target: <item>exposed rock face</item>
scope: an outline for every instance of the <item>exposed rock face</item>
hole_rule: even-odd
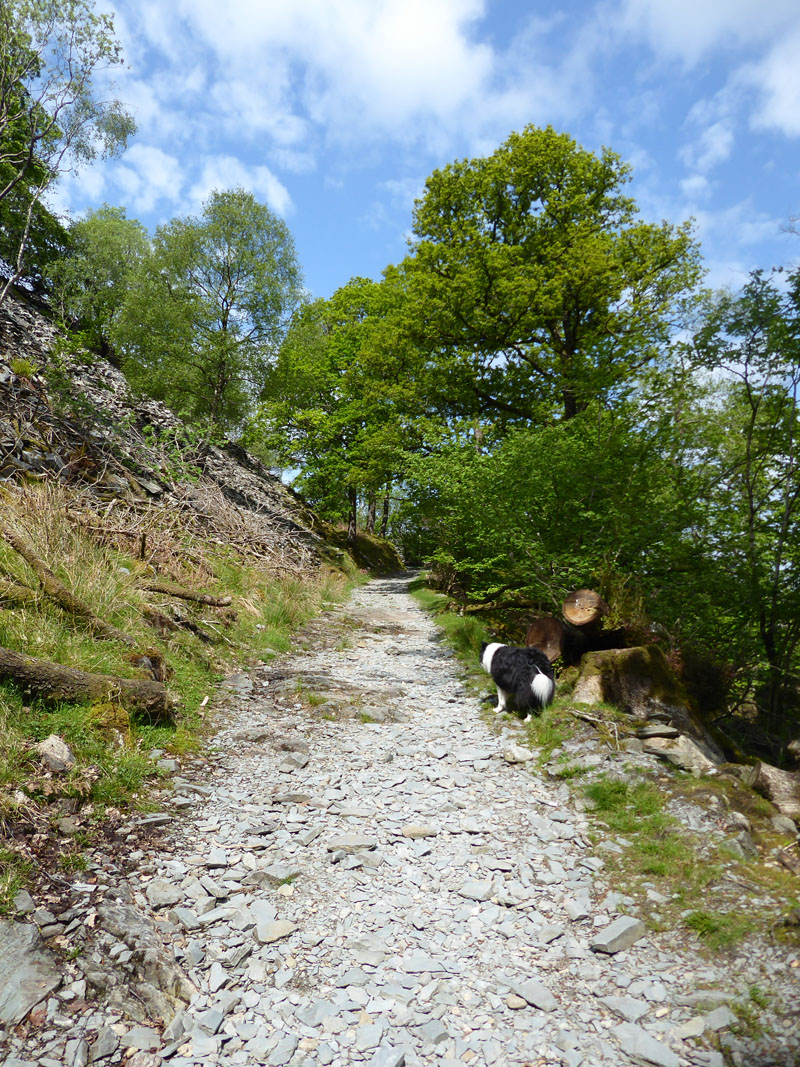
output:
[[[800,823],[800,772],[785,771],[765,763],[759,762],[753,767],[748,769],[743,777],[748,784],[771,801],[782,815]]]
[[[320,531],[317,519],[295,494],[245,450],[231,443],[222,448],[199,442],[193,452],[182,446],[176,467],[162,443],[169,436],[176,442],[186,430],[180,419],[161,402],[133,396],[122,373],[99,356],[54,355],[60,332],[39,311],[9,296],[0,308],[0,481],[57,476],[60,481],[86,489],[94,500],[147,501],[185,516],[185,524],[253,549],[283,569],[310,566],[333,553]],[[38,372],[17,374],[10,368],[14,359],[26,359]],[[179,467],[191,465],[194,477],[186,481]],[[228,517],[223,529],[216,529],[226,508]]]
[[[55,959],[45,947],[41,936],[35,925],[0,921],[0,1023],[13,1026],[20,1022],[39,1003],[61,984],[61,975]]]
[[[607,702],[617,705],[636,719],[667,722],[692,739],[693,745],[710,764],[720,764],[726,759],[718,745],[692,713],[686,693],[671,671],[661,650],[654,645],[622,649],[613,649],[588,653],[581,660],[580,673],[573,695],[575,702],[587,704]],[[669,751],[677,751],[676,744],[660,746],[669,758]]]

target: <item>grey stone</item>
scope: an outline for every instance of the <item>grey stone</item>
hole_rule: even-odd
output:
[[[535,753],[529,749],[519,745],[511,743],[502,750],[502,758],[507,762],[511,764],[515,764],[528,762],[534,758]]]
[[[446,1028],[440,1020],[433,1019],[419,1027],[419,1032],[425,1041],[435,1046],[447,1040],[450,1035]]]
[[[641,739],[647,739],[655,737],[668,738],[673,738],[679,736],[679,730],[674,726],[664,723],[651,723],[642,727],[637,730],[637,737]]]
[[[375,1052],[369,1061],[368,1067],[404,1067],[405,1063],[405,1054],[404,1050],[388,1045],[381,1045]]]
[[[292,934],[297,928],[296,924],[288,920],[275,920],[271,922],[259,923],[256,928],[256,936],[261,944],[270,944],[282,939]]]
[[[62,973],[55,959],[43,943],[42,936],[34,925],[0,920],[0,1022],[14,1026],[23,1020],[28,1013],[61,984]]]
[[[696,776],[701,776],[714,771],[716,766],[721,760],[711,758],[707,749],[701,748],[698,742],[684,735],[674,738],[664,738],[656,737],[648,739],[644,744],[644,751],[664,758],[680,768]]]
[[[273,864],[269,866],[261,869],[259,873],[263,876],[265,881],[271,885],[276,886],[290,882],[298,878],[302,872],[298,866],[287,864]]]
[[[54,773],[63,773],[75,766],[76,760],[70,748],[62,738],[55,734],[52,734],[35,746],[36,750],[49,770]]]
[[[599,931],[590,943],[591,951],[613,954],[631,947],[645,934],[646,930],[644,923],[640,920],[630,916],[621,916],[606,927]]]
[[[460,896],[480,902],[489,900],[492,894],[492,880],[472,880],[463,884],[458,891]]]
[[[29,893],[25,890],[21,889],[14,895],[13,902],[15,910],[18,914],[28,915],[33,913],[36,908],[35,902]]]
[[[513,991],[525,999],[527,1003],[549,1013],[557,1008],[558,1002],[550,990],[542,983],[532,979],[513,983]]]
[[[631,997],[607,995],[598,999],[615,1014],[628,1022],[635,1023],[649,1010],[649,1006],[645,1003]]]
[[[99,1030],[90,1050],[89,1058],[91,1063],[95,1063],[109,1057],[116,1051],[120,1044],[120,1038],[110,1026],[104,1026]]]
[[[737,1018],[731,1010],[725,1006],[720,1006],[707,1014],[704,1018],[705,1028],[711,1030],[715,1031],[729,1027],[733,1023],[737,1021]]]
[[[155,878],[146,886],[145,893],[148,901],[153,908],[170,907],[180,903],[184,896],[183,891],[173,883],[163,878]]]
[[[680,1059],[676,1054],[636,1024],[626,1022],[613,1027],[612,1031],[616,1036],[623,1051],[632,1058],[638,1061],[643,1060],[658,1067],[680,1067]]]
[[[329,852],[333,852],[354,853],[363,850],[374,850],[377,846],[377,840],[358,834],[346,834],[333,838],[327,843],[326,847]]]
[[[770,819],[773,829],[781,833],[786,834],[792,837],[796,837],[798,833],[798,827],[794,820],[786,815],[780,814],[776,814]]]
[[[122,1047],[145,1051],[153,1051],[157,1049],[161,1046],[161,1039],[157,1031],[149,1028],[140,1026],[141,1027],[135,1027],[120,1037],[120,1044]]]

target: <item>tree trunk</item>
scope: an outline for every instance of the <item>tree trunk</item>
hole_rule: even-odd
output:
[[[380,535],[383,539],[387,537],[390,503],[389,493],[388,488],[383,498],[382,515],[380,531]]]
[[[604,650],[625,648],[627,644],[627,636],[624,629],[604,630],[590,626],[581,628],[552,616],[535,618],[529,625],[526,636],[526,645],[536,647],[542,650],[553,663],[560,655],[564,666],[578,666],[584,653]]]
[[[0,578],[0,602],[7,602],[19,604],[27,604],[36,603],[39,599],[39,595],[35,590],[23,585],[4,578]]]
[[[526,645],[538,648],[546,654],[552,664],[564,651],[565,639],[565,632],[562,622],[554,617],[541,617],[531,621],[526,634]]]
[[[354,549],[357,542],[357,491],[355,487],[348,488],[349,513],[348,520],[348,532],[347,536],[348,544]]]
[[[598,626],[609,610],[609,606],[597,593],[590,589],[579,589],[569,594],[562,604],[562,610],[565,618],[570,624],[581,628]]]
[[[91,673],[36,658],[0,647],[0,678],[6,678],[49,703],[70,702],[104,702],[112,700],[130,710],[138,711],[154,722],[171,722],[175,701],[163,684],[147,679],[126,679],[108,675]]]
[[[753,788],[771,801],[777,808],[779,812],[797,821],[800,817],[800,773],[786,771],[760,761],[753,767],[748,769],[744,780]]]
[[[12,528],[0,520],[0,535],[25,559],[38,578],[45,593],[70,614],[80,619],[98,636],[107,640],[115,640],[132,647],[135,643],[133,638],[96,616],[87,605],[83,604],[55,575],[37,555],[25,539]]]
[[[226,607],[232,603],[232,597],[228,596],[218,597],[185,589],[166,582],[153,581],[142,583],[141,588],[149,591],[163,594],[213,607]]]
[[[375,531],[376,513],[376,494],[371,491],[368,496],[368,509],[366,531],[369,535],[374,535]]]

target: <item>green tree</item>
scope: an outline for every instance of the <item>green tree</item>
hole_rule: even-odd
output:
[[[392,298],[384,286],[362,278],[354,278],[329,299],[311,302],[299,310],[265,383],[265,399],[249,429],[249,440],[257,440],[274,452],[283,465],[300,469],[295,484],[329,521],[347,521],[351,539],[355,536],[360,496],[367,496],[367,529],[374,528],[378,494],[384,497],[384,527],[386,522],[387,494],[402,471],[407,450],[414,447],[415,430],[402,369],[402,349],[394,346],[395,337],[385,329],[387,307]]]
[[[212,192],[199,217],[176,219],[157,229],[150,252],[130,275],[127,295],[111,331],[111,341],[122,355],[125,372],[135,386],[165,402],[189,419],[217,430],[237,430],[256,402],[293,310],[301,296],[301,277],[292,237],[285,222],[243,189]]]
[[[723,294],[715,303],[694,342],[701,369],[712,371],[718,383],[713,402],[704,406],[702,431],[692,460],[702,475],[703,521],[698,533],[715,565],[724,575],[716,586],[717,633],[729,630],[726,643],[729,658],[736,658],[742,681],[749,684],[760,710],[763,724],[772,736],[784,735],[789,723],[789,709],[798,704],[800,626],[800,312],[800,271],[793,271],[783,284],[756,271],[740,295]]]
[[[53,261],[47,271],[51,303],[63,322],[82,331],[88,343],[106,358],[111,354],[109,340],[128,290],[131,274],[149,254],[149,240],[145,228],[136,219],[127,219],[125,209],[104,205],[72,225],[69,230],[70,253]]]
[[[6,201],[4,221],[12,238],[1,249],[11,272],[0,293],[0,302],[13,282],[23,275],[25,258],[41,197],[60,175],[98,157],[121,152],[134,129],[133,120],[118,101],[100,99],[92,82],[96,74],[122,61],[120,47],[114,38],[112,16],[95,14],[88,0],[5,0],[0,7],[0,206]]]
[[[598,156],[580,147],[567,135],[530,126],[508,138],[491,156],[456,162],[432,174],[414,212],[412,254],[397,271],[406,288],[409,329],[428,351],[435,368],[439,402],[462,415],[483,416],[506,424],[574,417],[595,399],[617,400],[631,378],[654,360],[670,333],[678,307],[699,276],[698,252],[688,227],[638,222],[634,201],[623,193],[630,169],[607,148]]]

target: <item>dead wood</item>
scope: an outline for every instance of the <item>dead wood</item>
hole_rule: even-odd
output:
[[[157,609],[149,605],[145,604],[141,606],[141,611],[146,620],[161,636],[166,636],[168,633],[177,631],[180,628],[174,620]]]
[[[228,607],[232,602],[232,596],[217,597],[207,594],[196,592],[164,582],[148,582],[141,584],[141,588],[151,592],[156,592],[213,607]]]
[[[163,684],[147,679],[127,679],[114,676],[87,672],[30,656],[0,647],[0,678],[9,679],[22,688],[49,703],[68,702],[104,702],[112,700],[129,710],[141,713],[153,721],[171,722],[175,701]]]
[[[551,663],[555,661],[563,653],[565,641],[565,631],[560,619],[550,616],[536,618],[529,624],[526,635],[526,645],[538,648],[546,654]]]
[[[0,534],[12,548],[22,556],[37,576],[45,593],[71,615],[83,621],[93,633],[106,640],[115,640],[130,646],[135,644],[134,639],[122,631],[98,617],[62,583],[35,552],[30,544],[16,531],[0,519]]]
[[[2,578],[0,578],[0,602],[8,602],[16,604],[29,604],[37,602],[39,598],[39,594],[28,586]]]
[[[590,589],[579,589],[569,594],[562,603],[562,611],[565,618],[571,625],[581,628],[598,626],[610,610],[608,604],[594,591]]]

